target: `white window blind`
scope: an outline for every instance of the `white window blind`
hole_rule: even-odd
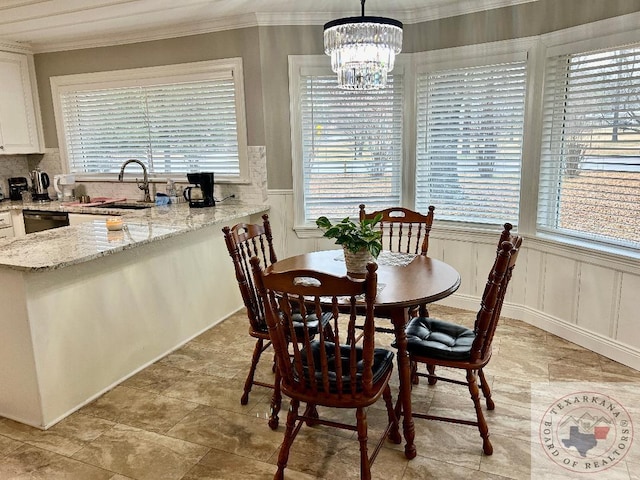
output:
[[[640,45],[598,51],[556,56],[547,59],[538,217],[538,230],[636,248],[640,246]]]
[[[104,81],[98,88],[90,84],[61,88],[59,92],[59,114],[63,125],[66,154],[70,172],[81,174],[102,174],[117,173],[125,159],[136,158],[146,164],[150,173],[180,176],[193,171],[213,171],[218,176],[232,178],[240,176],[241,170],[237,101],[237,87],[233,72],[231,68],[223,73],[216,73],[211,79],[156,81],[145,79],[139,83],[134,80],[123,86],[120,79],[112,85]]]
[[[401,178],[403,135],[402,114],[403,91],[402,75],[395,73],[389,75],[386,89],[374,91],[347,91],[338,89],[335,75],[303,75],[300,81],[300,96],[305,222],[312,222],[321,215],[336,218],[352,217],[357,216],[359,203],[366,203],[368,211],[401,204]]]
[[[516,224],[518,220],[525,95],[526,60],[512,62],[420,73],[417,79],[417,111],[416,206],[419,211],[426,212],[428,205],[436,205],[437,219],[488,224],[501,224],[506,221]]]

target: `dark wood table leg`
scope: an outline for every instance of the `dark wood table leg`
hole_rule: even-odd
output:
[[[410,364],[407,349],[407,340],[405,330],[408,313],[408,308],[394,308],[391,312],[391,320],[394,326],[397,349],[397,357],[399,380],[399,401],[402,408],[403,428],[403,432],[406,443],[405,448],[405,457],[412,460],[417,454],[414,442],[415,436],[415,432],[414,421],[412,416],[411,393],[411,379]]]

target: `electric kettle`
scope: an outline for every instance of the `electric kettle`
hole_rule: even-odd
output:
[[[48,193],[48,188],[50,184],[49,176],[38,168],[30,172],[31,179],[33,192],[33,200],[47,201],[50,200]]]

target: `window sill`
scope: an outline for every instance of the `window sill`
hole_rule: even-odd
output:
[[[634,266],[638,273],[640,273],[640,264],[637,263],[640,259],[640,250],[603,244],[591,241],[582,240],[564,236],[538,232],[536,236],[531,239],[545,251],[565,256],[568,254],[575,258],[595,260],[596,259],[602,261],[605,265],[619,264],[623,266]]]
[[[298,238],[302,239],[311,238],[319,238],[323,237],[323,233],[317,226],[313,225],[300,225],[298,226],[294,226],[293,228]]]
[[[136,174],[132,172],[126,172],[127,177],[121,182],[118,179],[117,174],[89,175],[75,174],[76,182],[84,182],[88,183],[93,182],[110,183],[134,183],[137,175],[138,182],[142,179],[143,175],[141,171]],[[156,184],[161,184],[165,183],[170,179],[180,183],[189,183],[186,177],[186,174],[182,175],[166,176],[149,176],[149,183]],[[214,184],[228,184],[247,185],[251,184],[250,179],[240,178],[236,178],[235,179],[214,177]]]
[[[613,246],[545,233],[538,233],[532,236],[526,235],[523,245],[524,248],[598,265],[604,268],[611,268],[630,273],[640,276],[640,250]],[[478,244],[494,245],[502,228],[494,225],[481,226],[469,224],[458,224],[435,220],[429,237],[446,242],[453,239],[462,240]],[[300,225],[293,228],[299,239],[317,238],[323,238],[323,233],[319,228],[309,225]],[[517,226],[514,226],[513,232],[518,233]]]

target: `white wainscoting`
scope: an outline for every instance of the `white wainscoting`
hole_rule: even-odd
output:
[[[614,255],[590,252],[586,249],[562,245],[546,240],[525,237],[512,282],[503,307],[503,315],[524,321],[640,371],[640,331],[638,318],[640,283],[640,262]],[[452,265],[460,272],[462,283],[457,293],[439,303],[476,311],[494,258],[498,233],[466,232],[445,227],[436,221],[431,234],[429,254]],[[278,254],[280,258],[319,249],[335,248],[331,241],[321,238],[298,238],[293,228],[293,192],[289,190],[269,190],[270,215]]]
[[[0,416],[43,429],[48,428],[128,378],[242,308],[242,301],[221,230],[221,225],[213,225],[201,229],[81,263],[54,270],[26,272],[0,268],[0,304],[4,305],[0,319],[0,332],[10,332],[11,337],[1,335],[0,364],[10,368],[0,368]],[[236,222],[259,222],[261,216],[239,217]]]

